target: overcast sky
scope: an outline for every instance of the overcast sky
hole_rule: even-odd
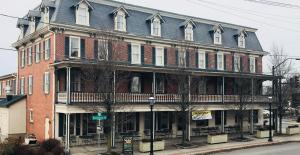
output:
[[[245,0],[167,0],[118,0],[120,1],[133,4],[157,9],[167,11],[209,19],[230,23],[256,28],[258,29],[257,34],[262,46],[265,51],[269,51],[273,43],[284,47],[286,53],[291,56],[300,56],[299,50],[300,48],[300,0],[267,0],[270,1],[277,2],[272,4],[284,6],[290,6],[289,8],[285,7],[273,6],[252,2]],[[28,10],[33,8],[40,4],[41,0],[9,0],[0,4],[0,13],[3,13],[20,17],[27,14]],[[17,20],[0,16],[0,48],[11,48],[11,44],[18,39],[19,30],[16,27]],[[16,53],[12,51],[5,51],[0,49],[0,75],[6,74],[17,71],[17,60]],[[269,72],[267,67],[268,61],[267,56],[264,60],[264,67],[263,65],[264,72]],[[300,62],[294,62],[295,66],[299,66]],[[285,4],[293,4],[291,5],[283,5]]]

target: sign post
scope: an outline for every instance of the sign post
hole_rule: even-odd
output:
[[[123,154],[128,155],[133,155],[133,137],[131,136],[123,136],[123,152],[122,150]]]

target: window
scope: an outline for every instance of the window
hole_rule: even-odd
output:
[[[30,30],[30,34],[31,33],[35,32],[35,20],[33,19],[31,19],[29,23]]]
[[[50,76],[49,72],[45,72],[44,77],[44,92],[45,94],[49,94],[50,88]]]
[[[164,77],[163,76],[159,76],[156,80],[156,92],[159,93],[164,93],[164,85],[165,87]]]
[[[43,23],[46,27],[47,23],[51,22],[49,20],[49,9],[48,8],[44,8],[43,18],[43,22],[45,23]]]
[[[215,111],[215,125],[221,125],[222,120],[222,116],[220,115],[222,115],[222,111],[218,110],[219,111]],[[228,124],[227,123],[227,111],[224,111],[224,125]]]
[[[198,64],[198,68],[203,69],[207,68],[206,67],[206,53],[203,51],[198,51],[198,62],[199,60]]]
[[[179,67],[185,67],[186,65],[186,55],[185,51],[179,51],[178,56]]]
[[[140,78],[136,76],[132,78],[131,85],[131,92],[134,93],[140,93],[141,87]]]
[[[137,44],[133,44],[131,45],[132,47],[132,64],[141,64],[141,46]]]
[[[206,78],[202,77],[201,77],[198,82],[198,94],[202,95],[206,94]]]
[[[29,75],[28,80],[28,94],[31,95],[32,94],[33,86],[33,79],[32,75]]]
[[[20,32],[19,39],[23,39],[24,35],[24,27],[22,25],[20,28]]]
[[[88,27],[89,23],[89,13],[88,6],[86,4],[82,3],[78,6],[76,13],[76,24],[83,25],[87,25]]]
[[[240,70],[240,56],[238,55],[234,55],[234,70],[235,72],[239,72]]]
[[[185,40],[192,41],[193,41],[193,26],[190,24],[188,24],[185,29]]]
[[[214,44],[222,44],[222,37],[221,30],[219,29],[217,29],[215,33],[214,31]]]
[[[35,47],[35,62],[38,63],[40,62],[40,44],[36,44]]]
[[[249,60],[249,65],[250,69],[249,67],[250,73],[255,73],[256,71],[255,61],[255,57],[252,56],[252,58],[250,55]]]
[[[156,36],[161,36],[161,23],[159,18],[157,17],[155,17],[152,22],[151,25],[151,35]]]
[[[21,55],[21,67],[24,67],[25,65],[25,52],[26,51],[22,50]]]
[[[23,76],[20,81],[20,94],[23,95],[25,94],[25,79]]]
[[[98,60],[108,60],[108,49],[109,51],[108,47],[109,49],[108,45],[108,41],[106,40],[101,39],[99,40],[98,41]]]
[[[28,48],[27,49],[28,54],[27,52],[28,55],[28,65],[31,65],[32,63],[32,48],[30,47]]]
[[[156,62],[156,66],[164,66],[164,48],[160,47],[156,47],[156,54],[155,52],[156,59],[155,57]]]
[[[220,70],[224,70],[224,57],[223,53],[218,53],[217,56],[217,69]]]
[[[34,116],[33,118],[34,114],[33,116],[33,110],[31,108],[29,112],[29,117],[30,123],[33,123],[34,121]]]
[[[245,36],[243,32],[238,38],[238,47],[243,48],[245,48]]]
[[[2,81],[0,81],[0,97],[2,94]]]
[[[124,12],[122,11],[118,11],[115,17],[115,30],[120,31],[126,31],[126,17]]]
[[[45,52],[44,50],[45,54],[44,52],[44,58],[45,60],[49,60],[50,56],[50,47],[51,43],[50,39],[48,39],[44,42],[44,46]]]
[[[203,120],[197,120],[196,123],[196,127],[205,127],[209,125],[209,120],[207,119]]]
[[[80,38],[78,37],[70,37],[70,43],[69,56],[72,58],[79,58],[80,56]]]

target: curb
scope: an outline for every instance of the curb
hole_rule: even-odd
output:
[[[294,140],[296,141],[290,140],[292,141],[283,141],[264,143],[250,145],[246,146],[238,147],[234,147],[234,146],[230,148],[226,148],[217,150],[210,150],[196,153],[198,152],[196,151],[191,152],[188,154],[201,155],[207,155],[215,153],[227,152],[231,152],[231,151],[247,149],[251,148],[260,147],[276,145],[280,145],[290,143],[299,143],[300,141],[300,140]]]

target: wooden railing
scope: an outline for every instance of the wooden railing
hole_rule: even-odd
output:
[[[70,103],[100,103],[106,101],[104,100],[109,100],[113,101],[113,94],[111,93],[95,93],[75,92],[71,92],[70,95]],[[124,93],[116,93],[115,96],[116,102],[121,103],[145,103],[149,102],[149,97],[153,94],[146,94]],[[195,103],[222,103],[222,95],[190,95],[190,102]],[[156,102],[161,103],[171,103],[180,102],[181,100],[181,95],[175,94],[156,94],[155,97],[156,98]],[[238,95],[224,95],[224,103],[229,103],[240,102],[240,96]],[[57,101],[60,103],[66,103],[67,101],[67,94],[66,92],[62,92],[57,94]],[[267,96],[253,96],[253,102],[257,103],[264,102],[269,102],[269,100]],[[252,102],[252,97],[250,96],[243,96],[242,101],[245,102]]]

